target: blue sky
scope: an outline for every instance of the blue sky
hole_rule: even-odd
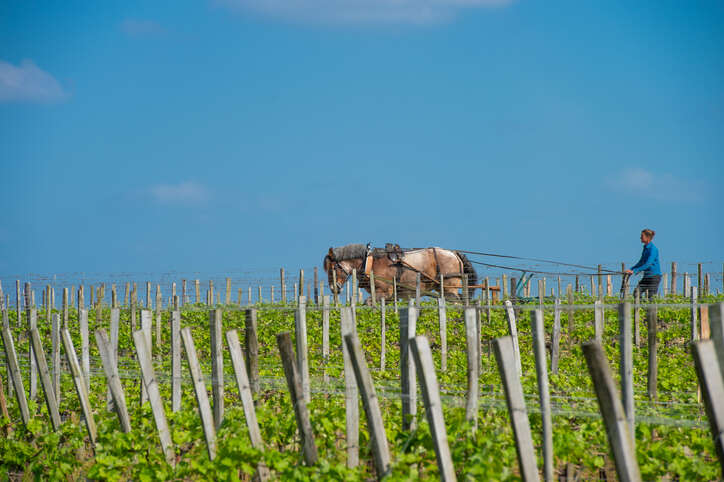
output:
[[[635,262],[641,250],[637,235],[642,227],[654,228],[663,263],[709,261],[712,272],[722,270],[724,238],[721,186],[724,179],[724,5],[720,2],[562,2],[486,0],[302,0],[296,1],[230,0],[165,2],[4,2],[0,9],[0,197],[4,209],[0,232],[0,276],[28,273],[266,270],[317,266],[328,247],[354,242],[397,242],[404,246],[438,246],[561,260],[585,264]]]

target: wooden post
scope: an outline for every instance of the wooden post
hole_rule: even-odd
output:
[[[516,447],[521,476],[524,481],[535,481],[539,480],[536,458],[522,387],[516,365],[515,350],[512,337],[511,336],[494,339],[494,352],[505,391],[507,405],[516,442]]]
[[[146,336],[150,353],[150,349],[152,337],[152,315],[151,311],[147,309],[143,309],[141,312],[141,324],[140,331]],[[148,393],[146,389],[146,385],[141,377],[140,384],[140,404],[143,405],[148,399]],[[150,295],[150,287],[148,291]],[[135,337],[135,332],[132,333]],[[138,360],[140,365],[141,360]]]
[[[181,335],[183,342],[190,374],[192,378],[207,448],[207,452],[210,460],[214,460],[216,453],[216,431],[205,382],[200,366],[192,335],[189,327],[184,327],[181,331]]]
[[[37,362],[37,358],[35,355],[35,348],[33,343],[29,343],[29,395],[31,400],[35,400],[37,393],[38,369]],[[28,321],[28,329],[30,330],[37,329],[37,309],[30,303],[27,304],[28,308],[26,312],[26,316]],[[28,282],[25,286],[29,286]],[[28,296],[29,292],[25,294]]]
[[[185,306],[187,302],[187,281],[186,279],[182,279],[182,289],[181,306]]]
[[[548,482],[554,480],[554,463],[552,425],[551,405],[548,378],[545,342],[545,335],[542,309],[536,309],[531,315],[531,329],[533,337],[533,347],[535,358],[537,380],[542,419],[542,437],[544,468],[544,480]]]
[[[162,296],[161,291],[160,284],[157,284],[156,288],[155,299],[155,337],[157,350],[159,350],[162,345],[162,328],[161,324],[162,322],[161,311],[163,302],[162,301]]]
[[[257,319],[257,312],[256,308],[245,309],[245,345],[246,349],[245,353],[246,359],[247,377],[250,383],[251,392],[256,395],[260,390],[260,384],[258,364],[258,350]],[[227,339],[228,341],[228,332]]]
[[[418,312],[415,306],[410,306],[401,310],[399,323],[400,331],[400,337],[399,341],[400,351],[401,397],[402,409],[402,431],[412,431],[416,428],[417,400],[417,387],[415,373],[414,361],[410,355],[409,340],[415,337],[417,316]]]
[[[658,371],[657,350],[658,346],[657,335],[657,312],[656,307],[647,307],[646,311],[646,315],[648,331],[648,365],[647,388],[648,396],[650,400],[657,400],[657,375]]]
[[[448,442],[437,378],[435,372],[433,360],[428,340],[423,336],[417,336],[409,340],[411,350],[420,380],[427,418],[434,445],[441,481],[455,481],[456,477]]]
[[[699,339],[698,334],[699,334],[697,318],[697,307],[698,303],[697,296],[698,295],[696,287],[692,287],[690,297],[691,302],[690,313],[691,341],[695,341]]]
[[[172,412],[175,413],[181,410],[182,391],[181,388],[181,343],[180,324],[181,318],[179,309],[173,309],[171,313],[171,358]]]
[[[416,273],[415,290],[415,306],[420,309],[421,297],[421,276],[419,272]]]
[[[335,307],[339,307],[339,289],[337,285],[336,270],[332,269],[333,286],[332,288]]]
[[[113,398],[113,405],[118,416],[122,430],[126,433],[131,432],[130,419],[127,410],[124,391],[120,381],[117,364],[117,360],[114,356],[108,337],[104,330],[98,329],[95,333],[98,349],[102,362],[108,385]]]
[[[568,327],[567,331],[568,339],[568,345],[570,346],[573,342],[574,321],[573,300],[574,302],[573,292],[573,288],[571,284],[568,284],[566,289],[567,303],[568,306],[567,311]]]
[[[441,371],[443,372],[447,371],[447,353],[448,349],[447,342],[447,320],[445,299],[441,296],[438,300],[438,309],[439,327],[441,350]]]
[[[560,299],[555,297],[554,314],[554,320],[551,347],[551,371],[554,375],[558,373],[558,369],[560,345],[561,326],[560,319],[561,310],[560,309]]]
[[[209,312],[210,335],[212,380],[213,412],[215,430],[219,428],[222,422],[224,414],[224,379],[222,343],[222,310],[218,309],[214,309]]]
[[[382,298],[380,301],[380,366],[380,370],[384,371],[386,368],[386,299]]]
[[[596,300],[594,303],[594,335],[595,341],[602,343],[603,338],[604,326],[604,314],[602,302],[601,300]]]
[[[711,321],[711,339],[714,343],[720,368],[724,369],[724,302],[720,302],[715,304],[711,305],[710,311]]]
[[[583,350],[591,377],[593,381],[600,411],[604,420],[610,447],[614,457],[618,478],[622,481],[640,481],[641,477],[638,464],[636,460],[636,453],[633,441],[633,428],[629,425],[619,398],[611,372],[604,351],[598,342],[588,342],[583,344]]]
[[[33,352],[39,371],[41,382],[45,396],[46,404],[53,428],[56,432],[59,428],[61,423],[57,402],[55,398],[54,391],[43,348],[41,342],[39,333],[37,328],[30,328],[30,334],[31,342],[33,346]]]
[[[513,345],[515,366],[517,371],[518,377],[522,376],[522,368],[518,341],[517,328],[515,313],[510,300],[506,300],[505,303],[508,326]]]
[[[671,269],[670,292],[675,295],[677,294],[677,263],[672,261],[671,265]]]
[[[376,294],[376,290],[374,273],[372,270],[370,273],[370,285],[371,295],[372,305],[375,306],[377,305]]]
[[[640,345],[640,290],[636,289],[634,299],[635,302],[634,307],[634,342],[637,347],[641,346]]]
[[[225,305],[229,305],[231,302],[231,278],[228,277],[224,280],[226,281],[225,294]]]
[[[194,280],[195,294],[195,303],[200,303],[200,281],[197,279]]]
[[[692,351],[698,378],[701,386],[710,428],[714,441],[715,449],[723,475],[724,473],[724,402],[724,383],[722,377],[722,368],[719,363],[715,345],[712,340],[704,340],[692,343]]]
[[[504,274],[502,274],[499,283],[500,288],[501,286],[501,291],[500,293],[501,297],[501,301],[508,298],[508,289],[507,276]]]
[[[295,315],[295,328],[298,372],[301,378],[303,395],[306,403],[310,403],[311,399],[309,368],[307,346],[306,300],[306,296],[299,296],[299,301]]]
[[[134,287],[131,292],[129,309],[130,311],[130,316],[131,332],[136,331],[137,326],[136,297],[135,282]]]
[[[697,266],[697,287],[698,293],[704,295],[706,294],[703,289],[702,263],[698,263]]]
[[[4,312],[4,325],[2,328],[2,336],[4,349],[6,357],[6,365],[13,386],[20,411],[23,424],[27,427],[30,417],[27,401],[23,384],[22,377],[19,366],[13,338],[9,326],[5,325],[7,314],[8,313]]]
[[[397,280],[396,276],[393,276],[393,300],[394,310],[397,315],[399,315],[398,303],[397,286]]]
[[[462,278],[462,289],[463,303],[465,307],[469,306],[470,301],[469,297],[468,280],[468,275],[463,273]],[[419,278],[419,273],[418,276]]]
[[[610,297],[613,295],[613,291],[612,278],[611,274],[608,274],[606,278],[606,296]]]
[[[250,284],[248,287],[248,303],[247,301],[248,306],[251,306],[253,304],[252,299],[252,288]]]
[[[631,321],[631,303],[627,301],[619,304],[619,311],[618,316],[620,331],[620,337],[619,341],[620,351],[620,363],[621,397],[623,409],[626,417],[628,426],[633,434],[635,429],[634,385],[633,384],[633,357]],[[632,446],[635,446],[635,438],[631,436]]]
[[[390,469],[390,454],[381,412],[371,375],[359,340],[355,332],[351,332],[344,336],[344,341],[347,348],[357,384],[362,396],[363,405],[366,415],[372,448],[374,463],[378,479],[379,481],[388,474]]]
[[[351,299],[351,304],[355,307],[358,303],[357,276],[356,269],[353,268],[351,278],[351,286],[348,281],[348,289],[352,292]]]
[[[163,402],[161,398],[158,384],[152,362],[152,357],[148,332],[144,328],[133,333],[134,344],[135,344],[137,356],[141,370],[143,384],[152,407],[152,411],[166,461],[171,466],[175,466],[175,456],[173,444],[169,428],[165,414]],[[150,283],[147,288],[147,294],[150,294]]]
[[[74,383],[83,413],[85,423],[91,444],[95,445],[97,431],[93,416],[92,409],[90,404],[88,387],[85,383],[84,379],[71,338],[70,333],[66,327],[62,332],[62,339],[67,361],[74,380]]]
[[[690,279],[688,273],[685,272],[683,275],[683,283],[682,281],[683,289],[683,296],[687,297],[690,296]]]
[[[348,345],[343,341],[349,335],[355,336],[356,332],[355,321],[351,307],[342,307],[340,314],[340,322],[341,334],[343,342],[342,349],[344,365],[345,387],[346,429],[347,457],[347,467],[352,468],[356,467],[359,463],[359,400],[357,387],[354,370]]]
[[[274,285],[271,285],[270,288],[270,303],[273,304],[274,304],[275,300]]]
[[[282,304],[286,305],[287,300],[286,285],[285,276],[285,272],[284,268],[280,268],[280,284],[281,296]]]
[[[472,423],[473,431],[477,429],[478,400],[479,394],[479,367],[478,362],[480,355],[478,352],[478,346],[477,325],[476,321],[477,315],[475,308],[465,308],[464,311],[466,342],[467,364],[467,384],[465,417],[467,421]]]
[[[668,275],[665,271],[663,274],[662,272],[661,284],[663,292],[664,297],[668,296],[669,292],[668,277]]]
[[[60,315],[54,313],[52,316],[51,328],[52,372],[52,382],[54,394],[57,402],[60,403],[60,374],[61,370],[60,361]]]
[[[306,464],[309,466],[316,464],[318,456],[309,416],[307,405],[304,398],[301,382],[297,372],[297,366],[291,342],[291,336],[289,332],[284,332],[277,335],[277,343],[281,356],[286,379],[301,438],[303,456]]]
[[[252,393],[248,376],[237,332],[236,330],[230,330],[226,332],[226,337],[231,360],[235,375],[241,401],[245,416],[248,431],[251,443],[254,448],[261,451],[265,449],[256,415]],[[267,480],[270,476],[268,469],[262,462],[258,467],[257,472],[260,480]]]
[[[261,304],[263,303],[263,299],[262,286],[260,285],[257,286],[258,292],[258,303]]]
[[[319,298],[318,300],[319,294],[319,289],[318,291],[319,282],[318,271],[318,267],[315,266],[313,269],[313,282],[314,290],[312,303],[319,305],[320,303]],[[374,286],[374,283],[371,285]]]

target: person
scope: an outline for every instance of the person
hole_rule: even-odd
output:
[[[629,275],[636,273],[643,272],[643,277],[640,281],[636,289],[639,290],[640,295],[649,299],[657,294],[659,285],[661,280],[661,272],[659,255],[659,251],[652,241],[656,231],[649,229],[642,229],[640,239],[643,244],[643,251],[640,259],[636,264],[626,271]]]

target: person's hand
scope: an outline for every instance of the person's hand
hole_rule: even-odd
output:
[[[629,269],[630,270],[626,270],[625,273],[630,275],[633,274],[633,271]]]

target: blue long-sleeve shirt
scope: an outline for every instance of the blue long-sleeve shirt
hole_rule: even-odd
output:
[[[644,276],[650,276],[661,275],[661,271],[659,259],[659,252],[657,247],[651,242],[650,242],[643,246],[643,251],[640,260],[630,269],[635,273],[644,272]]]

